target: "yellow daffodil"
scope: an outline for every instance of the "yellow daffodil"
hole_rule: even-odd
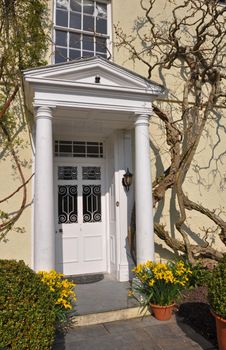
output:
[[[141,293],[141,298],[136,300],[141,302],[143,306],[146,299],[149,304],[150,301],[162,305],[168,305],[173,302],[174,302],[181,289],[187,285],[189,278],[192,273],[191,269],[185,265],[185,263],[181,260],[177,262],[170,261],[167,263],[161,263],[163,262],[156,263],[152,261],[148,261],[142,264],[137,265],[133,270],[134,273],[138,281],[134,288],[136,292]],[[137,293],[135,295],[132,290],[128,295],[136,297]]]

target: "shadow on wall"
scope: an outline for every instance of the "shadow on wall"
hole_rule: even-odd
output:
[[[179,213],[176,206],[177,199],[176,196],[176,192],[174,188],[172,190],[168,190],[167,192],[168,196],[166,196],[166,200],[164,197],[157,205],[157,206],[154,217],[154,221],[157,223],[166,223],[166,219],[168,224],[169,225],[166,225],[168,231],[172,238],[179,238],[180,240],[180,235],[177,231],[175,227],[175,225],[178,219]],[[183,229],[187,234],[190,239],[194,241],[194,243],[201,246],[205,246],[206,242],[204,238],[200,237],[200,233],[195,232],[191,227],[186,224],[184,224]],[[169,200],[169,212],[164,211],[165,205]],[[163,169],[162,163],[159,159],[158,163],[159,163],[161,168]],[[165,222],[164,221],[162,222],[163,215],[166,215]],[[155,151],[157,155],[157,150],[155,147]],[[158,153],[158,158],[160,158],[159,155]],[[211,242],[214,244],[214,241]],[[169,252],[170,255],[170,249],[168,252]],[[160,251],[162,251],[161,248]],[[157,165],[157,160],[156,163]]]
[[[163,247],[163,245],[158,243],[155,243],[155,253],[157,253],[160,257],[161,260],[167,260],[169,259],[174,260],[176,256],[175,257],[176,252],[172,252],[169,248],[168,250],[167,247]]]

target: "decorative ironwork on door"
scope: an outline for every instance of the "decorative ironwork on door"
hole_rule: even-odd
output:
[[[59,166],[58,169],[58,179],[61,180],[77,180],[77,167],[67,166]]]
[[[84,223],[95,222],[101,222],[101,185],[83,185],[83,221]]]
[[[101,172],[100,167],[82,167],[82,176],[83,180],[100,180],[101,178]]]
[[[59,224],[66,223],[76,223],[78,222],[77,201],[77,185],[72,185],[74,186],[68,185],[59,185],[58,188],[58,222]]]

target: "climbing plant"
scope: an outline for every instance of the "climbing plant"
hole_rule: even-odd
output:
[[[140,64],[147,73],[147,78],[157,77],[167,89],[165,100],[154,104],[152,122],[158,124],[158,132],[161,136],[161,147],[151,135],[150,142],[155,155],[155,161],[157,165],[156,176],[153,182],[153,203],[158,215],[154,226],[156,235],[168,245],[174,252],[186,254],[192,264],[198,258],[221,259],[223,250],[214,248],[212,243],[216,238],[226,245],[226,227],[225,214],[222,208],[212,207],[212,202],[204,203],[197,200],[197,196],[191,195],[192,178],[191,171],[196,176],[196,195],[200,187],[208,191],[212,185],[207,181],[210,177],[213,183],[218,175],[219,179],[219,192],[225,191],[225,175],[219,169],[225,158],[225,147],[216,156],[216,148],[222,142],[220,134],[225,136],[225,123],[223,119],[226,105],[226,73],[225,69],[226,59],[226,27],[225,23],[226,9],[224,2],[215,0],[171,0],[167,1],[151,0],[140,0],[140,6],[143,14],[135,20],[132,33],[128,34],[119,24],[115,26],[116,44],[118,48],[126,50],[128,59]],[[206,165],[202,167],[196,157],[205,139],[207,144],[211,142],[210,130],[217,140],[212,146],[211,155],[204,145],[205,151]],[[205,217],[206,224],[202,227],[191,228],[192,217],[198,217]],[[165,209],[167,195],[170,199],[170,209],[168,226],[162,215]]]
[[[8,231],[14,228],[18,231],[22,231],[22,228],[15,225],[20,217],[27,204],[27,185],[32,176],[26,178],[24,172],[25,168],[29,165],[27,160],[23,159],[20,152],[22,149],[29,146],[29,132],[31,116],[25,107],[23,82],[22,73],[24,69],[35,67],[46,64],[45,60],[49,42],[49,25],[48,2],[44,0],[0,0],[0,142],[1,146],[0,151],[0,165],[5,160],[10,161],[13,169],[13,176],[19,180],[19,185],[9,190],[7,196],[2,196],[0,190],[0,240],[5,238]],[[11,214],[7,208],[8,201],[13,200],[18,192],[22,194],[20,206]],[[9,173],[5,175],[5,182],[12,173],[9,169]],[[0,189],[5,185],[2,182]]]

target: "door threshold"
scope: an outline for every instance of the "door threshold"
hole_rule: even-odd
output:
[[[67,279],[72,282],[76,284],[76,285],[81,284],[86,284],[95,283],[100,281],[104,279],[104,274],[102,273],[91,273],[93,274],[88,274],[74,275],[66,276]]]

